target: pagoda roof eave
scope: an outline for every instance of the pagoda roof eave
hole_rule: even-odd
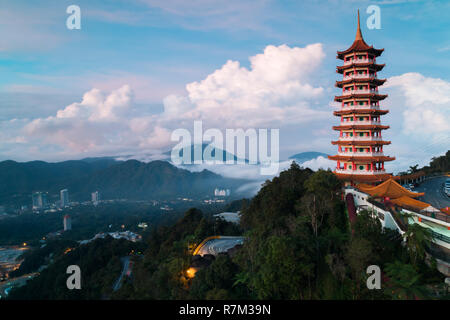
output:
[[[389,95],[384,95],[372,93],[362,94],[353,94],[352,92],[352,94],[344,96],[335,96],[334,101],[340,102],[345,99],[354,98],[370,98],[377,101],[384,100]]]
[[[341,141],[337,140],[339,141],[332,141],[331,143],[334,145],[346,145],[365,146],[370,146],[383,145],[387,145],[391,144],[391,141],[383,141],[385,140],[377,141],[372,141],[374,140],[366,141]]]
[[[381,71],[385,66],[385,64],[365,63],[352,63],[354,64],[350,64],[339,66],[337,66],[336,69],[338,73],[343,73],[341,72],[347,69],[352,69],[355,67],[368,67],[373,71]]]
[[[335,155],[333,156],[329,156],[327,157],[331,160],[348,161],[362,162],[364,163],[376,161],[391,161],[395,160],[395,157],[383,156],[351,156]]]
[[[335,130],[339,131],[342,130],[354,129],[361,130],[385,130],[390,128],[389,126],[379,125],[362,125],[352,124],[354,125],[349,125],[333,126],[332,129]]]
[[[336,81],[335,86],[336,87],[343,88],[341,87],[345,84],[354,83],[369,83],[381,86],[382,85],[387,81],[386,79],[370,78],[359,78],[355,79],[350,79],[338,81]]]
[[[350,114],[356,114],[354,113],[362,114],[366,114],[383,115],[388,113],[389,112],[388,110],[372,109],[351,109],[347,110],[338,110],[333,112],[334,115],[337,116],[345,115]]]
[[[337,51],[337,58],[343,60],[345,55],[355,52],[365,53],[367,52],[372,54],[377,57],[381,55],[383,53],[384,49],[385,48],[379,49],[377,49],[372,46],[369,46],[365,41],[361,39],[362,40],[355,40],[351,46],[347,49],[343,51]]]

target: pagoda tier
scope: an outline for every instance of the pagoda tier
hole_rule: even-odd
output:
[[[345,61],[343,65],[337,67],[337,73],[343,75],[342,80],[336,82],[335,86],[342,89],[342,94],[334,97],[334,101],[341,103],[341,108],[332,113],[340,118],[340,124],[331,128],[339,132],[339,139],[331,143],[338,146],[338,154],[327,157],[331,160],[337,161],[337,166],[335,172],[338,178],[349,184],[362,183],[379,183],[393,176],[385,172],[384,162],[394,160],[396,158],[384,155],[383,146],[391,142],[382,140],[381,131],[389,128],[389,126],[381,124],[381,116],[388,113],[388,110],[380,110],[379,101],[384,100],[388,95],[378,93],[378,87],[384,84],[386,79],[377,79],[377,72],[382,70],[385,65],[376,63],[376,58],[381,55],[384,49],[376,49],[366,44],[362,37],[358,12],[358,24],[355,40],[351,47],[344,51],[338,51],[337,58]]]

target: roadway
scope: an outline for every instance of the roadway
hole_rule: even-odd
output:
[[[419,192],[425,192],[425,196],[419,198],[419,200],[423,201],[430,204],[435,208],[439,209],[450,206],[450,197],[447,196],[444,191],[444,184],[447,178],[449,177],[444,176],[438,177],[430,179],[424,181],[417,187],[412,191]]]
[[[130,257],[128,256],[124,257],[122,257],[121,260],[123,266],[122,271],[119,277],[116,281],[113,286],[113,291],[115,291],[119,290],[122,284],[122,280],[125,275],[129,275],[130,273],[129,269],[130,265]]]

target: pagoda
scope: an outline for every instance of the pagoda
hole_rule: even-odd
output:
[[[383,69],[384,64],[377,64],[376,59],[385,49],[376,49],[372,46],[367,45],[362,36],[360,25],[359,10],[356,36],[352,45],[346,51],[337,51],[337,58],[343,61],[343,65],[337,67],[337,73],[344,75],[342,80],[336,82],[335,86],[342,89],[342,94],[335,97],[334,101],[341,103],[340,109],[334,112],[335,116],[340,117],[340,125],[332,127],[340,133],[337,141],[331,143],[338,146],[338,154],[328,158],[337,161],[335,173],[339,179],[343,180],[346,185],[354,185],[358,183],[375,184],[386,180],[393,176],[385,172],[384,162],[395,160],[395,158],[383,155],[383,146],[390,144],[390,141],[383,141],[381,132],[390,127],[381,124],[381,116],[387,114],[388,110],[380,108],[380,102],[388,96],[379,93],[378,89],[387,79],[378,79],[377,73]]]

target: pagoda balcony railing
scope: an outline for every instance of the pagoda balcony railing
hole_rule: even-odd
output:
[[[353,125],[351,124],[358,125],[380,125],[381,123],[381,121],[370,121],[364,120],[366,121],[342,121],[341,120],[340,125],[344,126],[347,125]]]
[[[382,139],[382,137],[380,136],[375,137],[373,136],[363,136],[365,137],[357,136],[352,136],[354,137],[348,136],[350,137],[339,137],[339,141],[381,141]]]
[[[348,169],[338,168],[334,171],[337,173],[345,174],[362,175],[382,174],[384,174],[387,172],[383,169],[373,170],[356,170]]]
[[[342,105],[341,110],[347,110],[364,109],[380,109],[380,107],[379,106],[363,105],[346,105],[348,106],[343,106]]]
[[[353,60],[344,61],[344,66],[346,65],[357,64],[371,63],[376,61],[373,59],[351,59]]]
[[[378,92],[378,90],[369,89],[365,89],[361,90],[355,90],[343,91],[342,95],[344,96],[354,94],[371,94],[373,93],[377,94]]]
[[[360,79],[365,79],[369,78],[370,79],[374,79],[376,78],[375,75],[359,74],[354,74],[350,75],[347,75],[343,77],[343,80]]]
[[[338,155],[345,156],[362,156],[366,157],[371,156],[375,157],[376,156],[384,156],[384,153],[382,152],[338,152]]]

